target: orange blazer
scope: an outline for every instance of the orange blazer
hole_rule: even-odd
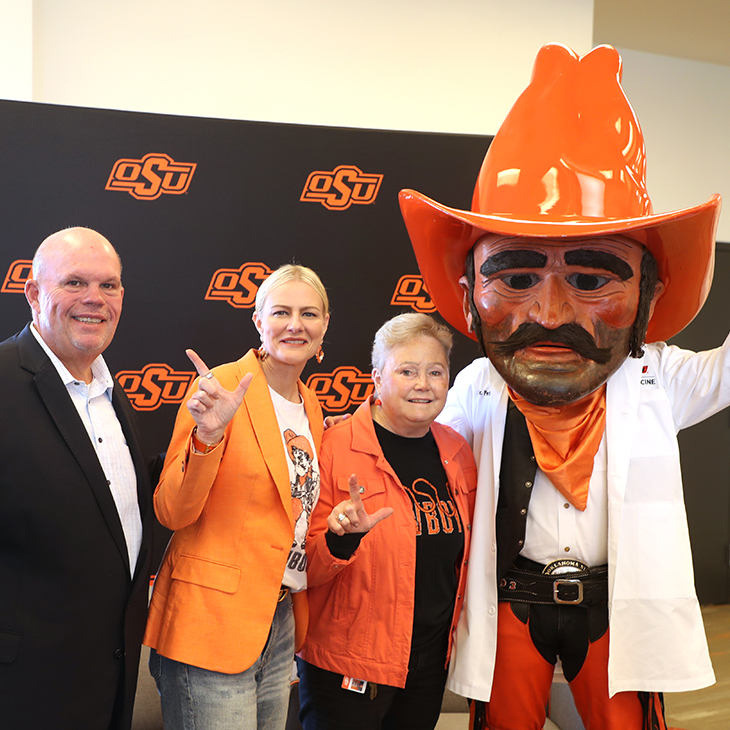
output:
[[[294,534],[290,478],[284,447],[264,374],[253,349],[239,360],[213,369],[222,386],[232,391],[247,372],[255,373],[242,404],[227,427],[223,442],[207,455],[193,454],[190,438],[195,424],[185,404],[180,407],[160,481],[154,495],[155,512],[163,525],[175,531],[155,581],[144,643],[170,659],[214,671],[238,674],[251,666],[261,653],[268,636]],[[304,403],[316,449],[320,447],[323,430],[323,415],[316,396],[300,382],[299,390]],[[297,648],[301,645],[307,630],[308,616],[306,592],[293,594]]]

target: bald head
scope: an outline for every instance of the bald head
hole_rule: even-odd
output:
[[[123,290],[121,282],[121,262],[117,253],[105,237],[90,228],[68,228],[53,234],[42,242],[33,258],[33,276],[26,283],[25,293],[32,310],[34,326],[49,347],[75,377],[91,382],[91,364],[112,341],[122,309]]]
[[[32,263],[32,272],[33,278],[38,279],[48,258],[58,252],[68,251],[74,247],[80,247],[85,244],[92,243],[107,249],[117,258],[119,264],[120,276],[122,267],[121,259],[109,241],[103,236],[94,230],[83,227],[70,227],[49,235],[39,246],[34,255]]]

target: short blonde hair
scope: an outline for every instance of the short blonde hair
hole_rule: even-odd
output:
[[[421,337],[431,337],[439,342],[444,349],[448,365],[453,342],[453,337],[450,330],[427,314],[411,312],[398,315],[384,323],[375,334],[372,350],[371,360],[373,368],[382,372],[386,360],[392,348],[412,341]]]
[[[259,315],[270,292],[277,287],[290,281],[301,281],[312,287],[323,301],[325,315],[329,313],[329,303],[326,290],[319,276],[311,268],[296,264],[287,264],[278,268],[262,283],[257,292],[255,302],[255,310]]]

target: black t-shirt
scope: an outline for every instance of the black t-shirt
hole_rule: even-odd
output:
[[[411,651],[424,650],[445,639],[452,618],[458,581],[458,563],[464,547],[464,528],[455,503],[435,440],[430,430],[424,437],[411,438],[399,436],[375,423],[375,431],[384,455],[398,477],[412,504],[416,534],[416,564],[414,626]]]

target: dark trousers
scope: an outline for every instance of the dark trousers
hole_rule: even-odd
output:
[[[363,694],[341,688],[343,675],[322,669],[297,658],[299,677],[300,722],[305,730],[432,730],[438,722],[447,673],[445,666],[445,651],[441,648],[438,652],[424,653],[413,652],[411,656],[405,689],[380,684],[374,685],[368,684]]]

